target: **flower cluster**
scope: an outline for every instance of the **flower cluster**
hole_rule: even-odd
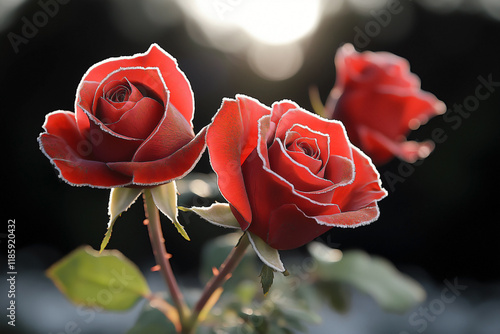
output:
[[[174,181],[188,175],[207,148],[213,170],[217,176],[217,186],[228,203],[216,203],[209,207],[181,208],[193,211],[214,224],[241,230],[264,264],[276,271],[286,271],[277,251],[301,247],[334,227],[355,227],[371,223],[379,217],[378,202],[387,195],[374,164],[381,165],[395,156],[411,162],[425,157],[433,150],[432,142],[418,143],[406,140],[409,131],[424,123],[431,117],[444,111],[444,104],[433,95],[421,90],[418,77],[410,72],[407,61],[390,53],[356,52],[349,43],[340,48],[335,59],[337,80],[326,102],[322,116],[310,112],[290,100],[282,100],[266,106],[254,98],[242,95],[223,99],[221,106],[209,124],[196,134],[193,130],[194,100],[189,81],[179,68],[175,59],[154,43],[146,52],[129,57],[110,58],[91,67],[83,77],[77,89],[75,111],[56,111],[47,115],[39,139],[40,148],[59,172],[61,178],[70,184],[111,189],[109,208],[111,219],[101,250],[107,245],[115,219],[133,203],[141,193],[171,219],[185,238],[189,239],[177,218],[177,192]],[[183,301],[179,299],[179,315],[182,319]],[[153,231],[149,234],[159,240],[158,233]],[[215,292],[209,288],[206,297]]]

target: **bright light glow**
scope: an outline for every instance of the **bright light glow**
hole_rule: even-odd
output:
[[[311,34],[317,27],[324,14],[326,0],[176,0],[186,15],[193,19],[188,21],[187,27],[191,37],[201,44],[208,44],[222,51],[242,54],[246,54],[248,62],[254,71],[262,77],[271,80],[284,80],[296,74],[303,64],[304,56],[300,44],[301,40]],[[337,7],[344,0],[332,0]],[[333,7],[331,13],[335,12]]]
[[[250,36],[258,41],[270,44],[285,44],[297,41],[312,32],[318,24],[322,16],[323,0],[317,0],[209,0],[196,0],[186,1],[178,0],[178,2],[190,16],[194,18],[200,25],[208,25],[206,29],[213,29],[217,27],[227,29],[240,28]]]
[[[296,41],[312,32],[316,27],[321,17],[321,0],[251,0],[241,4],[240,8],[236,8],[232,16],[233,22],[237,24],[252,37],[259,41],[270,44],[284,44]]]
[[[275,45],[270,45],[256,44],[249,50],[248,57],[249,63],[253,70],[260,76],[266,79],[273,80],[284,80],[296,74],[301,67],[303,63],[304,58],[302,50],[297,44]]]

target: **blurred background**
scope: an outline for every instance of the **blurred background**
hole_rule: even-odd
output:
[[[312,333],[331,333],[331,328],[337,328],[339,333],[500,333],[500,244],[499,185],[498,157],[500,140],[500,86],[491,86],[489,98],[479,100],[476,96],[481,79],[500,82],[500,1],[493,0],[183,0],[0,0],[0,84],[4,150],[1,244],[3,257],[1,275],[7,273],[6,246],[7,221],[16,220],[17,306],[16,328],[8,327],[5,315],[1,314],[0,333],[70,333],[68,323],[75,322],[79,333],[123,333],[134,323],[138,308],[119,315],[98,312],[91,321],[65,299],[44,275],[44,270],[67,253],[84,244],[98,248],[107,227],[107,206],[109,191],[69,186],[58,178],[55,170],[39,149],[37,141],[46,114],[59,109],[73,111],[76,88],[82,76],[91,65],[112,56],[130,55],[146,51],[151,43],[157,43],[175,57],[191,83],[195,98],[195,132],[208,124],[224,98],[240,93],[254,97],[268,105],[285,97],[312,111],[308,89],[316,86],[323,103],[335,81],[334,54],[343,43],[352,43],[358,50],[389,51],[409,60],[412,71],[420,77],[423,89],[433,93],[448,106],[450,115],[459,115],[454,108],[467,105],[469,112],[460,118],[460,124],[447,122],[440,115],[409,135],[411,139],[428,140],[435,129],[442,129],[446,138],[423,163],[409,169],[396,159],[379,168],[388,197],[380,202],[381,216],[376,223],[357,229],[333,229],[318,240],[342,250],[358,248],[386,258],[425,286],[430,296],[420,307],[429,307],[434,299],[439,297],[447,281],[467,286],[456,301],[428,319],[425,329],[410,322],[412,312],[400,315],[385,314],[365,296],[355,295],[352,311],[346,315],[324,314],[324,326],[310,328]],[[142,201],[138,201],[117,222],[108,248],[117,248],[143,269],[156,290],[164,289],[158,273],[148,272],[154,262],[145,226]],[[201,248],[207,240],[225,232],[188,214],[181,217],[192,240],[188,245],[165,218],[167,249],[173,253],[174,271],[186,279],[181,284],[195,284]],[[208,205],[218,196],[209,182],[211,170],[206,153],[194,171],[195,189],[189,180],[182,184],[180,205]],[[0,285],[1,310],[8,303],[6,278]],[[403,181],[389,185],[386,175],[403,175]]]

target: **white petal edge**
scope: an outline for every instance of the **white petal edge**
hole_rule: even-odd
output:
[[[208,207],[193,207],[189,208],[179,207],[180,211],[191,211],[195,213],[212,224],[217,226],[226,228],[239,229],[241,228],[239,223],[233,214],[228,203],[215,203]]]
[[[278,251],[267,244],[259,237],[251,232],[247,231],[248,237],[251,244],[256,253],[263,263],[264,262],[267,266],[273,269],[280,272],[284,272],[285,268],[282,262]]]
[[[179,232],[186,240],[190,240],[189,236],[188,236],[183,227],[179,222],[177,218],[178,217],[177,198],[177,189],[175,181],[174,181],[149,189],[152,195],[153,200],[158,209],[171,220]]]

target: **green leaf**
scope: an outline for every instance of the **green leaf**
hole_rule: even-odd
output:
[[[259,276],[260,278],[261,276],[261,283],[264,295],[267,295],[273,283],[274,277],[274,270],[265,264],[263,264],[261,272]]]
[[[154,334],[177,333],[176,329],[173,323],[169,321],[165,315],[159,310],[155,308],[151,307],[149,303],[147,303],[140,313],[138,318],[135,324],[126,334]]]
[[[286,272],[283,264],[281,261],[278,250],[275,249],[270,246],[258,236],[252,233],[247,231],[248,237],[253,248],[263,263],[277,271],[282,272]]]
[[[100,247],[101,252],[105,249],[110,239],[112,231],[113,226],[117,218],[131,206],[142,192],[141,188],[125,188],[112,188],[110,192],[110,197],[108,207],[108,213],[110,217],[108,224],[108,228],[106,232]]]
[[[317,282],[316,287],[320,296],[327,301],[331,308],[340,313],[347,313],[350,307],[350,292],[347,288],[346,284],[340,282],[330,281],[328,282]]]
[[[364,252],[359,250],[346,251],[340,259],[334,255],[333,250],[320,243],[314,242],[309,245],[309,250],[312,255],[318,262],[318,275],[323,281],[330,282],[343,282],[349,284],[373,297],[382,308],[388,311],[397,312],[404,312],[425,299],[426,293],[419,283],[408,276],[400,272],[387,260],[376,256],[371,256]]]
[[[202,218],[215,225],[222,227],[228,228],[239,229],[240,225],[234,216],[230,208],[229,204],[225,203],[215,203],[208,207],[190,207],[192,208],[178,207],[182,211],[189,211],[194,212]]]
[[[154,202],[158,209],[172,221],[177,230],[185,239],[189,241],[190,239],[184,228],[178,220],[177,195],[177,190],[175,180],[166,184],[161,185],[150,189]]]
[[[75,304],[118,311],[130,309],[141,297],[149,296],[151,292],[144,277],[134,263],[129,260],[116,250],[99,253],[88,246],[84,246],[75,250],[51,266],[46,273],[59,289],[64,294]]]

